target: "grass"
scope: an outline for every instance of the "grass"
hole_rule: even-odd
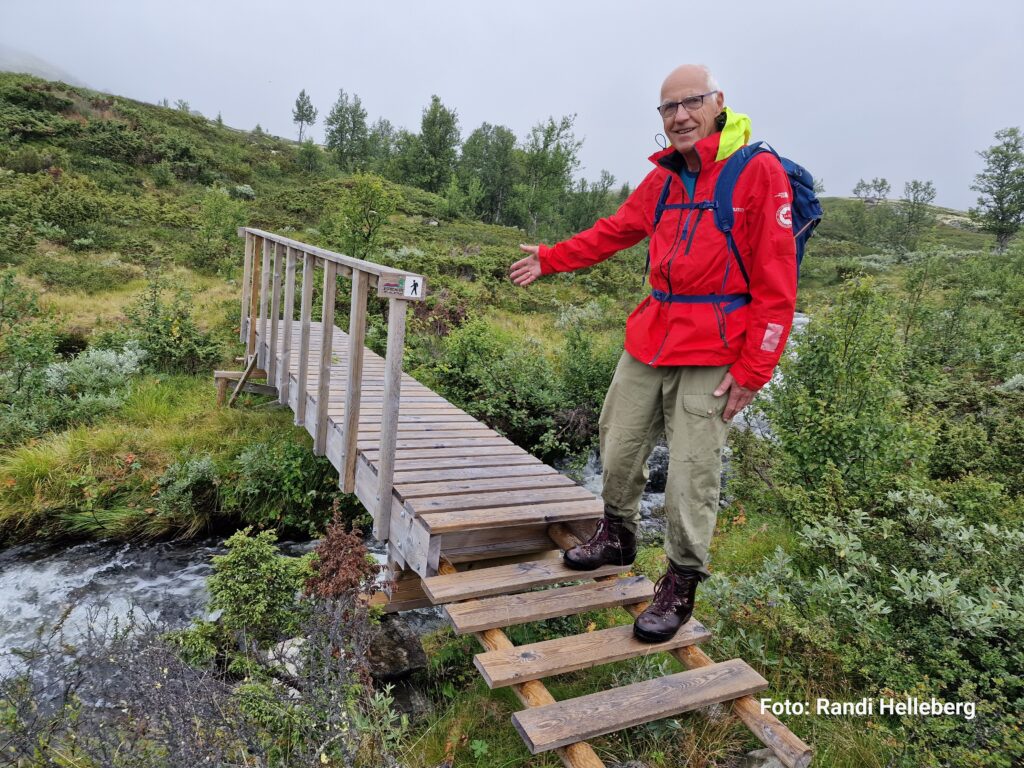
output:
[[[0,455],[0,530],[17,539],[33,535],[57,537],[63,535],[124,538],[132,536],[162,537],[182,534],[179,519],[154,517],[156,483],[170,464],[179,459],[210,455],[215,462],[233,457],[245,446],[255,442],[280,440],[284,434],[305,440],[285,410],[216,409],[213,383],[205,378],[172,376],[145,378],[138,383],[124,405],[98,423],[48,435]]]
[[[144,276],[109,286],[102,290],[89,293],[48,288],[35,278],[21,274],[18,278],[40,296],[39,302],[41,310],[56,317],[61,326],[85,333],[119,324],[124,320],[126,310],[140,297],[147,284]],[[219,277],[199,274],[185,267],[174,265],[164,269],[163,275],[168,285],[188,291],[193,297],[194,316],[201,327],[210,328],[225,324],[229,304],[234,314],[238,314],[240,290],[237,284],[228,282]],[[229,315],[235,323],[234,315]]]

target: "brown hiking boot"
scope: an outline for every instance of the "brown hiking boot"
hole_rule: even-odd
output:
[[[671,639],[683,624],[689,620],[693,611],[697,585],[701,578],[700,572],[692,569],[679,567],[670,561],[668,570],[657,583],[654,597],[649,607],[637,617],[634,623],[634,635],[639,639],[646,642],[662,642]]]
[[[633,563],[637,552],[635,535],[627,528],[622,519],[606,514],[598,523],[594,536],[584,543],[565,551],[563,558],[566,565],[574,570],[593,570],[603,565],[629,565]]]

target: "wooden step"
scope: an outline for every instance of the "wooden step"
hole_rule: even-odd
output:
[[[711,637],[711,632],[692,618],[670,640],[659,643],[647,643],[636,639],[633,634],[633,625],[629,624],[583,634],[559,638],[504,650],[481,653],[474,657],[474,663],[492,689],[632,658],[670,650],[704,641]]]
[[[603,566],[595,570],[583,572],[570,569],[559,560],[542,560],[525,562],[485,569],[460,572],[455,574],[434,576],[424,579],[424,590],[436,605],[479,597],[525,591],[534,588],[564,582],[594,579],[603,576],[615,575],[630,570],[631,566]]]
[[[642,574],[604,582],[592,582],[547,590],[487,598],[448,605],[446,610],[458,634],[462,634],[574,614],[619,605],[635,603],[650,599],[653,594],[653,584]]]
[[[518,712],[513,715],[513,722],[533,755],[573,743],[754,693],[767,688],[767,681],[742,660],[734,659],[712,665]]]

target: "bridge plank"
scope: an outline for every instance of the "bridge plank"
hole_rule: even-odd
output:
[[[427,514],[421,517],[432,535],[461,531],[474,530],[520,524],[565,522],[600,518],[603,513],[603,503],[599,498],[592,497],[578,501],[453,511]]]
[[[473,425],[446,424],[442,422],[434,423],[433,428],[429,425],[417,424],[398,424],[397,439],[428,441],[433,440],[481,440],[504,439],[489,430]],[[358,432],[359,442],[372,442],[378,440],[381,433],[377,425],[361,425]]]
[[[710,638],[712,634],[701,623],[691,619],[669,640],[658,643],[647,643],[634,638],[632,623],[602,630],[554,639],[517,647],[506,651],[496,651],[476,655],[473,661],[491,689],[576,671],[637,657],[650,655],[701,642]]]
[[[396,471],[395,478],[396,487],[438,482],[446,480],[461,480],[515,477],[541,477],[558,474],[555,469],[539,463],[533,464],[514,465],[512,466],[504,465],[442,469],[430,471]]]
[[[482,509],[493,507],[509,507],[547,502],[594,500],[594,494],[583,487],[572,484],[563,488],[511,491],[482,492],[472,495],[462,495],[456,496],[440,495],[436,497],[421,498],[410,503],[416,514],[465,510]]]
[[[496,435],[489,435],[484,432],[483,436],[477,437],[442,438],[404,439],[398,439],[396,434],[395,448],[399,450],[406,449],[434,449],[457,448],[468,448],[472,450],[483,447],[500,447],[511,444],[506,439]],[[361,440],[357,443],[360,450],[370,450],[379,446],[380,440]]]
[[[754,693],[767,687],[767,681],[739,658],[712,665],[518,712],[513,715],[513,722],[533,755],[569,744]]]
[[[545,466],[535,457],[521,449],[518,453],[498,455],[476,454],[465,456],[429,457],[422,458],[412,457],[405,459],[399,458],[396,462],[396,471],[424,471],[434,469],[470,468],[504,466],[517,466],[532,465]]]
[[[585,573],[569,569],[559,559],[525,562],[477,570],[466,571],[448,575],[435,576],[424,579],[424,590],[435,604],[527,590],[537,587],[619,574],[629,570],[629,566],[603,566]]]
[[[578,487],[571,479],[557,473],[552,474],[523,476],[508,476],[472,479],[464,478],[437,482],[398,486],[399,480],[395,481],[400,494],[406,500],[425,497],[448,496],[504,491],[515,492],[551,488]]]
[[[526,451],[511,443],[507,445],[489,446],[463,446],[448,448],[406,448],[397,450],[396,462],[405,459],[435,459],[451,457],[494,456],[506,456],[529,455]],[[375,462],[379,456],[379,450],[367,450],[362,452],[370,462]]]
[[[654,586],[645,576],[635,575],[602,582],[591,582],[553,589],[485,598],[447,605],[446,610],[458,635],[493,628],[504,627],[561,616],[573,615],[587,611],[648,600],[653,596]]]

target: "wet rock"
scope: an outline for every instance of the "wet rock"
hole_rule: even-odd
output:
[[[767,748],[757,750],[753,751],[743,756],[736,764],[736,768],[784,768],[783,764],[775,757],[771,750]]]
[[[264,661],[269,667],[280,670],[292,678],[299,678],[301,656],[302,650],[306,642],[306,638],[293,638],[282,642],[276,645],[267,652]]]
[[[646,493],[664,493],[666,484],[669,462],[669,455],[667,446],[663,444],[658,444],[654,449],[648,460],[649,477],[645,490]]]
[[[371,674],[376,681],[387,682],[396,681],[409,676],[416,671],[425,669],[427,660],[418,636],[399,615],[385,615],[381,621],[380,632],[367,655]]]
[[[400,712],[408,716],[410,722],[415,723],[423,719],[430,714],[432,707],[429,699],[425,693],[423,683],[420,679],[420,674],[415,676],[390,683],[391,688],[390,693],[394,701],[394,707]]]

